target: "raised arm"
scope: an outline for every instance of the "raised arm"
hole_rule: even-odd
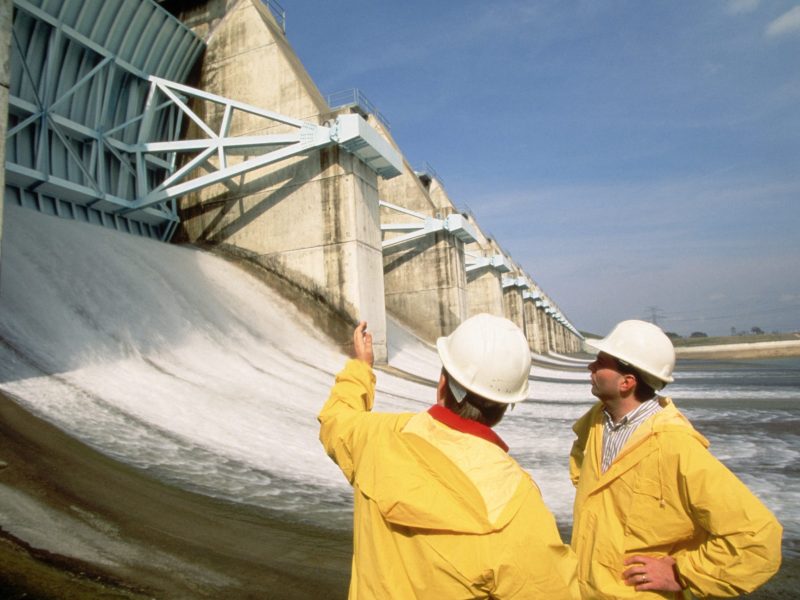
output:
[[[359,424],[372,408],[374,400],[375,376],[372,370],[373,355],[372,346],[372,336],[366,330],[366,322],[361,321],[354,331],[354,344],[356,358],[348,361],[337,377],[328,399],[318,416],[320,424],[320,439],[326,452],[339,466],[347,478],[352,484],[354,473],[354,451],[357,446]]]

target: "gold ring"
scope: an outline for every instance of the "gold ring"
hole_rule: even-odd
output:
[[[642,574],[641,577],[641,582],[643,583],[647,583],[648,580],[647,579],[646,575]]]

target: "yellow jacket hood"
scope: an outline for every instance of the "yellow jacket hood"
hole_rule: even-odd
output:
[[[421,413],[410,418],[402,430],[381,438],[364,451],[356,465],[358,486],[361,492],[376,503],[385,519],[393,524],[422,529],[477,534],[487,533],[501,529],[512,519],[533,487],[533,482],[501,448],[491,442],[450,429],[427,413]]]

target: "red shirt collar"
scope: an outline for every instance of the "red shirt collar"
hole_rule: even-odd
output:
[[[431,417],[452,429],[475,436],[495,444],[506,452],[510,449],[497,434],[489,427],[476,421],[465,419],[443,406],[437,405],[433,405],[428,411]]]

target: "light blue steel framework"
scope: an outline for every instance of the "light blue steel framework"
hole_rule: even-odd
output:
[[[505,288],[516,287],[522,289],[526,289],[530,286],[530,282],[524,277],[519,276],[515,277],[508,277],[504,276],[502,279],[502,286],[505,290]]]
[[[88,0],[84,1],[14,0],[14,13],[6,158],[7,199],[42,211],[161,239],[169,239],[178,221],[176,202],[171,199],[136,211],[128,210],[137,197],[137,180],[143,173],[150,182],[162,181],[173,168],[175,163],[151,157],[142,166],[126,148],[145,141],[177,139],[181,125],[177,110],[166,110],[150,121],[141,120],[151,89],[150,75],[178,81],[185,79],[204,47],[201,40],[177,20],[151,0]]]
[[[150,0],[67,1],[15,0],[15,10],[6,172],[9,198],[42,211],[169,241],[179,221],[175,198],[215,183],[223,183],[248,171],[335,143],[352,153],[383,178],[398,175],[403,162],[399,153],[357,114],[344,114],[325,126],[298,120],[186,86],[173,80],[184,79],[204,48],[199,38]],[[255,136],[228,136],[231,123],[241,115],[266,120],[266,127],[281,133]],[[185,124],[191,123],[202,138],[180,139]]]
[[[150,186],[146,177],[138,177],[138,198],[127,206],[130,211],[140,210],[189,193],[215,183],[220,183],[247,172],[311,150],[337,144],[357,157],[380,176],[389,178],[399,174],[402,160],[398,152],[357,114],[342,114],[324,126],[296,119],[155,77],[150,77],[152,91],[141,119],[146,123],[158,120],[159,113],[174,106],[197,126],[206,137],[159,142],[149,142],[120,146],[126,152],[136,157],[136,163],[142,173],[147,160],[173,161],[176,154],[195,155],[160,183]],[[243,113],[264,121],[265,127],[285,126],[287,132],[252,136],[228,136],[233,119]],[[191,99],[194,106],[205,103],[207,115],[220,114],[221,118],[215,127],[209,119],[202,119],[187,103]],[[196,168],[204,170],[205,174],[197,175]]]
[[[463,215],[456,213],[448,215],[444,218],[438,218],[430,217],[418,212],[398,206],[388,202],[380,200],[380,206],[406,215],[414,220],[402,223],[387,223],[381,224],[381,232],[408,232],[402,235],[387,239],[382,242],[382,248],[385,254],[389,251],[394,251],[407,244],[412,243],[418,239],[439,231],[446,231],[464,243],[476,242],[477,234],[473,227]]]
[[[488,268],[495,270],[500,273],[509,273],[511,269],[505,256],[501,254],[494,254],[489,256],[485,256],[476,252],[465,251],[465,264],[467,273],[474,273],[479,270]]]

